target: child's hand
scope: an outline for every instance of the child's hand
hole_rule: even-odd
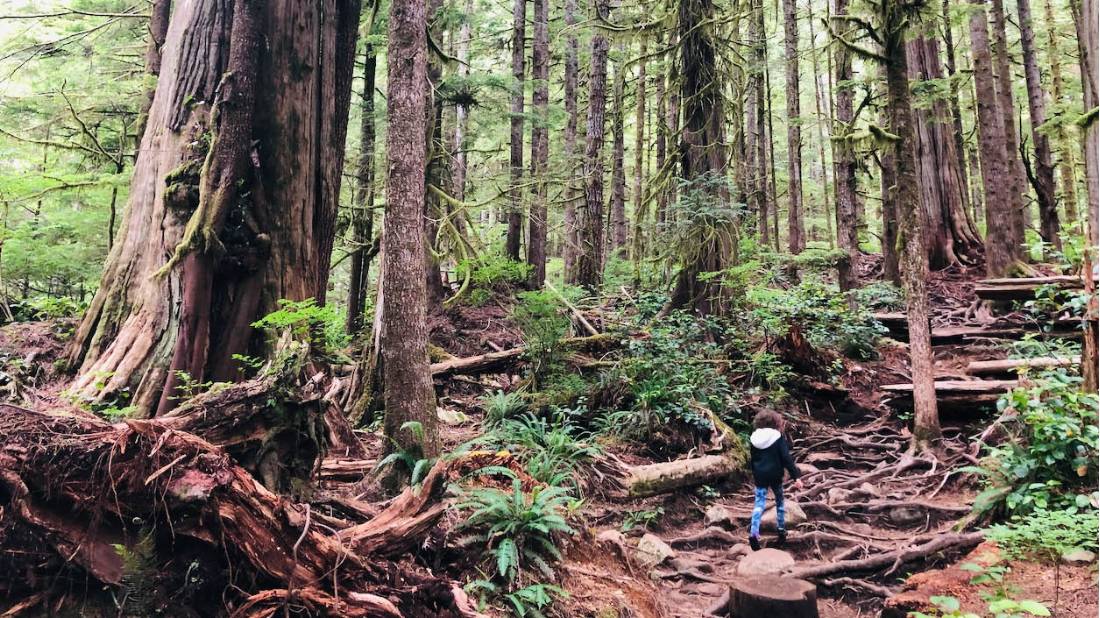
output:
[[[797,490],[802,490],[803,488],[803,483],[802,479],[796,479],[793,485],[793,487]]]

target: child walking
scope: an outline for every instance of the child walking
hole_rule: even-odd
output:
[[[751,521],[749,542],[753,552],[760,549],[759,531],[761,518],[765,508],[768,489],[772,491],[776,506],[776,517],[777,533],[779,545],[785,544],[786,538],[783,487],[784,473],[788,472],[797,490],[802,488],[798,470],[790,453],[788,445],[782,434],[784,423],[782,418],[777,412],[766,410],[758,413],[753,420],[754,431],[750,437],[751,465],[755,487],[755,498]]]

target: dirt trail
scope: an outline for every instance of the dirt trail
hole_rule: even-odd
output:
[[[907,455],[908,435],[894,425],[877,419],[846,427],[813,420],[792,429],[793,451],[803,470],[804,490],[787,492],[789,540],[784,548],[796,558],[795,568],[868,558],[948,534],[955,521],[969,511],[970,495],[951,488],[952,470],[971,462],[958,436],[946,439],[939,459]],[[738,565],[747,547],[747,527],[752,501],[750,487],[746,487],[701,506],[692,522],[660,530],[659,535],[677,549],[677,557],[656,571],[671,616],[699,617],[718,602],[736,576]],[[881,595],[914,567],[912,562],[890,567],[848,572],[817,578],[823,617],[868,615],[880,603]],[[706,527],[703,508],[716,512],[715,505],[725,508],[733,519],[723,527]],[[796,524],[797,516],[792,517],[792,501],[805,510],[806,520]],[[777,545],[773,534],[763,533],[765,547]]]

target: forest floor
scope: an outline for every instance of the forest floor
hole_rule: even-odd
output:
[[[994,418],[991,407],[958,406],[944,410],[944,439],[934,454],[911,455],[905,409],[890,405],[882,385],[909,382],[905,346],[886,338],[875,361],[845,361],[835,388],[823,389],[810,380],[778,405],[787,417],[793,453],[803,473],[804,489],[787,491],[789,541],[784,549],[795,559],[794,570],[815,568],[822,617],[878,616],[887,598],[896,597],[909,575],[925,572],[900,599],[920,606],[933,594],[958,596],[968,610],[984,610],[980,589],[958,565],[986,559],[969,553],[977,541],[950,542],[961,536],[955,525],[970,513],[976,486],[960,469],[978,462],[972,440]],[[591,495],[579,515],[578,535],[569,543],[557,582],[570,594],[557,605],[563,616],[699,617],[721,604],[748,553],[747,530],[752,501],[748,481],[636,499]],[[53,364],[71,323],[55,321],[9,325],[0,329],[4,371],[0,378],[0,399],[20,400],[44,409],[68,405],[59,394],[66,380]],[[1016,588],[1018,596],[1058,606],[1054,616],[1097,615],[1096,565],[1053,567],[1043,564],[1015,561],[1004,584]],[[449,354],[464,357],[520,345],[521,335],[503,305],[453,310],[433,320],[433,344]],[[522,379],[520,368],[475,378],[456,376],[445,379],[439,408],[453,413],[443,434],[448,449],[478,437],[482,423],[477,397],[494,389],[508,390]],[[931,281],[935,327],[993,320],[974,313],[973,272],[947,271]],[[968,361],[1005,358],[1005,346],[986,339],[936,346],[937,377],[964,378]],[[649,534],[670,546],[671,553],[655,566],[645,566],[638,560],[637,541]],[[382,442],[378,433],[362,432],[368,459],[355,464],[363,471],[380,456]],[[371,500],[363,485],[345,478],[325,487]],[[613,442],[604,448],[631,463],[647,463],[647,459]],[[461,559],[446,569],[459,578],[470,563]],[[774,534],[763,533],[766,548],[775,546]],[[329,461],[341,461],[339,454],[331,453]],[[984,544],[974,554],[990,553]],[[844,565],[831,573],[828,565]]]

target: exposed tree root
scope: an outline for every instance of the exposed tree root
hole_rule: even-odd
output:
[[[864,559],[839,561],[790,569],[785,575],[800,579],[816,579],[835,574],[879,570],[887,566],[885,574],[891,574],[902,564],[931,556],[944,551],[966,549],[975,546],[981,542],[984,536],[982,532],[973,532],[969,533],[940,535],[924,543],[895,550],[876,554]]]

